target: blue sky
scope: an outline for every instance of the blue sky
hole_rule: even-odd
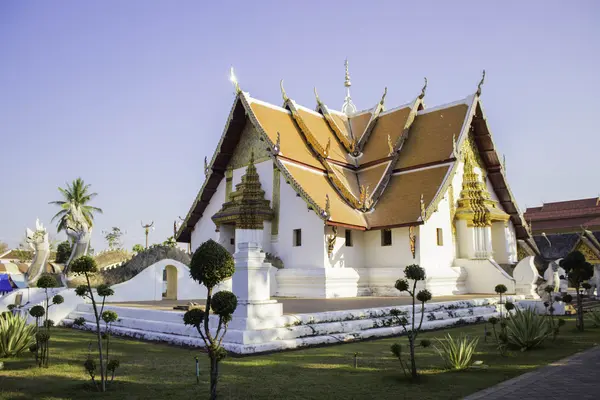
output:
[[[34,227],[36,216],[48,225],[55,210],[48,202],[59,198],[57,188],[80,175],[99,195],[93,204],[105,210],[97,217],[93,245],[97,250],[106,247],[100,232],[115,225],[126,231],[125,246],[144,242],[140,221],[156,221],[150,242],[161,242],[172,233],[173,220],[185,215],[203,181],[203,159],[215,150],[234,97],[227,70],[233,64],[243,89],[256,98],[280,104],[279,80],[284,78],[288,95],[301,104],[314,106],[313,85],[327,105],[338,109],[343,101],[344,57],[350,60],[353,99],[360,109],[375,105],[387,85],[389,108],[411,100],[419,93],[425,75],[429,80],[426,103],[429,107],[459,99],[474,92],[483,68],[487,73],[482,99],[497,146],[505,154],[510,185],[522,208],[545,202],[597,196],[600,192],[597,158],[600,141],[597,120],[600,86],[600,2],[590,1],[474,1],[304,2],[230,1],[208,2],[195,1],[0,1],[0,169],[3,183],[0,198],[0,239],[14,246],[21,241],[26,227]]]

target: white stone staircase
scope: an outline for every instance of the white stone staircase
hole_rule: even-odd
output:
[[[394,309],[409,313],[410,306],[399,306],[352,310],[346,310],[305,314],[285,315],[267,324],[268,328],[246,331],[229,329],[225,337],[224,345],[227,350],[239,354],[249,354],[297,348],[321,344],[347,342],[371,338],[400,335],[405,332],[402,327],[394,323],[394,319],[390,313]],[[121,307],[107,305],[104,310],[114,310],[119,316],[119,320],[112,325],[111,330],[112,334],[146,340],[167,342],[172,344],[199,347],[203,347],[204,343],[194,327],[183,325],[183,312]],[[499,314],[499,306],[496,298],[481,298],[477,299],[426,304],[423,320],[423,329],[428,330],[481,322]],[[81,304],[62,321],[64,325],[82,329],[95,329],[92,304]],[[73,325],[73,321],[82,316],[86,321],[84,325],[79,327]],[[211,319],[211,327],[217,323]],[[520,296],[511,298],[518,301]],[[417,314],[418,320],[422,316]]]

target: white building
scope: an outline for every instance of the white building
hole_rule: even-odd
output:
[[[285,267],[276,271],[272,291],[279,296],[328,298],[367,295],[399,295],[394,286],[408,264],[420,264],[427,272],[426,288],[436,295],[471,293],[493,293],[496,284],[505,284],[513,294],[516,282],[506,271],[526,254],[532,254],[537,250],[508,185],[503,164],[498,157],[480,100],[481,83],[476,93],[456,102],[432,108],[424,108],[425,89],[408,104],[389,109],[384,106],[385,95],[372,109],[356,111],[349,94],[350,81],[347,75],[347,97],[341,112],[331,110],[316,96],[316,110],[301,106],[288,98],[282,87],[284,101],[281,107],[255,99],[239,88],[221,139],[210,162],[205,162],[206,179],[177,234],[178,242],[191,243],[192,251],[207,239],[215,239],[234,254],[237,232],[246,228],[240,227],[241,198],[245,196],[256,203],[264,199],[259,223],[263,224],[262,249],[282,259]],[[240,181],[253,157],[260,185],[251,190]],[[227,211],[236,207],[235,218]]]

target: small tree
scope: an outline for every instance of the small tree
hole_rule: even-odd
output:
[[[113,295],[114,291],[107,284],[99,285],[96,289],[97,295],[103,299],[99,306],[90,283],[90,276],[98,272],[96,261],[91,256],[82,256],[71,263],[71,272],[85,276],[86,284],[78,286],[75,290],[77,295],[89,299],[92,303],[95,318],[97,339],[99,361],[101,380],[99,390],[105,393],[108,374],[108,360],[104,361],[102,342],[102,335],[100,322],[104,315],[104,309],[106,297]],[[90,374],[95,384],[94,373],[97,367],[92,359],[88,358],[84,365]],[[110,322],[105,322],[109,325],[113,318],[111,313]],[[114,320],[116,320],[116,313],[114,313]]]
[[[139,244],[135,244],[132,249],[133,252],[138,254],[143,252],[145,249],[143,245]]]
[[[168,237],[162,244],[164,246],[173,248],[177,246],[177,243],[174,237],[172,236]]]
[[[412,297],[412,310],[410,331],[407,327],[409,323],[408,319],[404,316],[400,316],[398,311],[393,314],[403,328],[408,338],[410,353],[410,368],[412,378],[417,378],[418,374],[415,357],[415,351],[416,339],[419,333],[423,323],[425,303],[433,298],[431,294],[428,290],[420,290],[417,294],[416,290],[417,282],[425,280],[426,276],[425,270],[418,265],[414,264],[406,267],[404,271],[405,279],[400,279],[396,281],[395,288],[401,292],[406,292]],[[398,357],[402,364],[401,353],[401,348],[399,344],[394,344],[391,348],[392,353]],[[421,316],[418,326],[416,324],[416,300],[421,303]],[[429,344],[429,341],[422,341],[421,345],[426,348]],[[412,289],[410,284],[408,280],[412,280]]]
[[[36,343],[29,348],[31,352],[35,353],[35,358],[38,365],[40,368],[42,365],[41,357],[40,352],[41,345],[40,340],[45,339],[45,334],[40,333],[40,320],[45,314],[45,308],[40,305],[36,305],[29,310],[29,314],[34,317],[36,321],[35,325],[36,329],[35,335]]]
[[[219,374],[219,363],[227,354],[226,350],[220,346],[227,331],[227,327],[237,306],[237,297],[230,291],[221,291],[213,295],[213,291],[216,285],[233,276],[235,269],[233,257],[224,247],[212,240],[205,242],[195,251],[190,264],[190,272],[192,279],[207,287],[207,297],[204,311],[198,308],[192,309],[184,314],[184,323],[195,327],[204,341],[210,360],[211,371],[210,376],[210,399],[217,399],[217,386]],[[211,309],[218,318],[218,326],[213,337],[209,325],[209,317]]]
[[[40,349],[40,353],[36,353],[36,357],[39,355],[40,366],[48,367],[49,359],[49,350],[50,328],[54,325],[53,321],[49,319],[49,308],[53,305],[57,305],[64,302],[64,298],[60,295],[53,296],[51,304],[48,291],[49,288],[54,288],[59,286],[57,280],[51,275],[44,274],[37,280],[36,287],[44,289],[46,298],[44,314],[45,318],[43,325],[45,329],[43,333],[40,332],[38,326],[38,331],[36,335],[36,341]]]
[[[104,238],[106,240],[110,250],[118,249],[122,247],[122,237],[124,234],[119,227],[112,227],[111,231],[103,231]]]
[[[63,241],[57,246],[55,262],[63,264],[67,262],[71,254],[72,250],[72,246],[70,242],[68,241]]]
[[[577,310],[577,321],[576,325],[578,330],[583,331],[584,329],[583,298],[583,292],[585,283],[592,278],[594,270],[593,265],[586,261],[585,255],[578,251],[573,251],[560,261],[560,265],[565,271],[568,274],[569,280],[576,290]]]

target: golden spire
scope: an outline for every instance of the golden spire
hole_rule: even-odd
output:
[[[345,62],[345,87],[349,88],[351,85],[350,77],[349,72],[348,64],[348,60],[346,57]]]
[[[428,83],[428,81],[426,77],[424,79],[424,86],[422,88],[421,93],[418,97],[421,99],[423,99],[424,98]]]
[[[230,69],[230,80],[234,85],[235,90],[236,94],[237,94],[241,93],[241,89],[239,85],[238,81],[235,75],[233,65]]]
[[[482,73],[482,77],[478,85],[476,93],[477,96],[480,96],[482,91],[481,89],[485,79],[485,68]]]
[[[290,99],[289,98],[287,95],[283,85],[283,79],[281,79],[280,82],[280,87],[282,95],[284,102],[286,102]]]

